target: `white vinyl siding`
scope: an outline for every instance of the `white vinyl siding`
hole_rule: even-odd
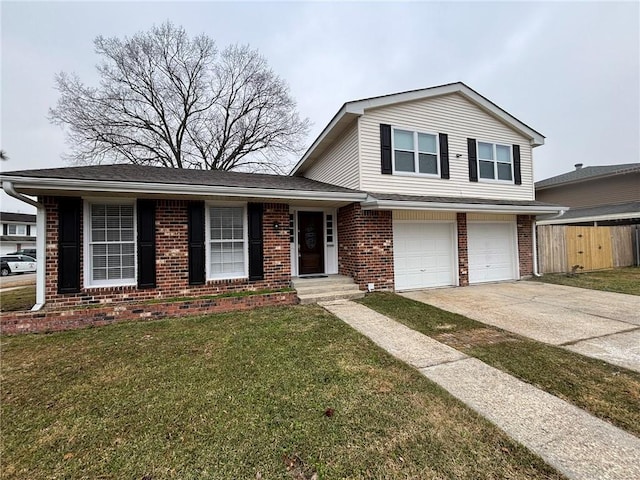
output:
[[[86,231],[88,252],[86,278],[88,286],[113,286],[134,284],[136,276],[135,212],[134,203],[89,203],[87,217],[88,222]]]
[[[359,179],[358,154],[358,123],[354,122],[351,126],[346,129],[341,135],[312,165],[309,169],[304,172],[304,177],[323,182],[348,188],[358,189]]]
[[[459,94],[449,94],[438,97],[369,110],[359,119],[360,131],[361,180],[358,188],[365,191],[417,195],[425,195],[425,191],[434,196],[463,197],[475,197],[510,200],[534,200],[532,161],[530,142],[526,137],[492,116]],[[380,124],[389,124],[399,128],[430,132],[448,133],[450,180],[420,176],[382,175],[380,167]],[[522,185],[504,182],[469,182],[467,138],[507,145],[519,144],[520,148]]]
[[[247,257],[248,245],[245,206],[210,206],[208,221],[208,244],[209,272],[208,279],[227,279],[247,277]]]

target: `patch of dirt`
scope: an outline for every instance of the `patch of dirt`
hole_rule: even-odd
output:
[[[476,329],[465,330],[449,333],[440,333],[433,338],[452,347],[458,349],[468,349],[479,346],[491,345],[508,341],[517,341],[517,338],[507,333],[490,328],[480,328]]]

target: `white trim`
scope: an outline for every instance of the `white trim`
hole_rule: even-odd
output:
[[[205,202],[205,257],[206,267],[205,269],[207,281],[227,280],[242,279],[248,279],[248,259],[249,255],[248,248],[248,216],[246,203],[230,202]],[[211,244],[213,241],[211,238],[211,209],[217,207],[223,208],[226,207],[241,207],[243,210],[242,216],[243,224],[243,249],[244,271],[243,275],[226,276],[224,273],[214,275],[211,271]],[[234,242],[239,242],[235,239]]]
[[[543,214],[556,213],[562,211],[566,207],[548,206],[531,206],[509,205],[480,204],[458,203],[445,203],[395,200],[379,200],[374,197],[369,196],[367,200],[361,203],[363,210],[433,210],[459,212],[461,211],[472,212],[502,213],[507,214]]]
[[[392,174],[398,176],[425,177],[436,178],[440,178],[440,154],[439,137],[438,133],[429,132],[416,130],[415,128],[396,126],[391,126],[391,141],[392,163]],[[395,144],[395,130],[411,133],[413,137],[413,151],[412,151],[414,159],[414,171],[410,172],[396,169],[396,160],[395,153],[396,149]],[[435,153],[429,152],[420,152],[419,145],[419,135],[423,134],[435,137],[436,150],[435,155],[436,157],[436,173],[425,173],[419,171],[419,155],[422,153],[429,155],[433,155]],[[407,150],[397,148],[398,151],[410,152]]]
[[[268,198],[296,200],[324,200],[353,202],[363,200],[367,194],[360,192],[333,192],[242,187],[207,185],[175,184],[90,180],[9,176],[2,176],[3,182],[12,182],[21,189],[65,191],[79,191],[109,193],[125,193],[134,195],[145,194],[181,195],[211,197],[215,196]]]
[[[83,222],[82,226],[83,240],[83,285],[85,289],[108,288],[126,286],[137,286],[138,273],[137,208],[137,203],[136,199],[126,198],[83,197]],[[118,280],[92,280],[92,271],[93,261],[90,248],[91,240],[91,204],[132,205],[133,211],[134,277],[130,278]]]
[[[546,220],[538,220],[536,225],[546,225],[565,224],[589,222],[605,221],[638,218],[640,217],[640,212],[632,212],[628,213],[624,213],[592,216],[569,218],[563,216],[558,218]]]
[[[361,116],[369,109],[382,107],[454,93],[458,93],[464,96],[473,103],[512,128],[521,133],[530,140],[530,144],[533,148],[544,144],[545,137],[463,83],[456,82],[449,84],[433,87],[349,102],[344,104],[290,172],[290,175],[295,175],[313,158],[317,149],[320,153],[325,142],[333,141],[332,132],[345,118],[350,120],[350,117]]]

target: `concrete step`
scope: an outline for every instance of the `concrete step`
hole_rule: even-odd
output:
[[[302,304],[307,304],[335,300],[360,298],[364,296],[364,292],[360,291],[358,285],[355,284],[352,278],[344,275],[328,275],[327,277],[321,278],[296,278],[292,280],[293,287],[296,289],[298,298]]]
[[[331,275],[321,278],[298,277],[292,279],[293,287],[297,289],[300,288],[322,286],[329,284],[337,285],[350,284],[354,283],[352,278],[348,276],[342,275]]]
[[[364,291],[356,290],[351,290],[347,291],[343,290],[335,290],[321,293],[297,294],[301,304],[309,304],[336,300],[364,298],[365,293]]]
[[[328,283],[324,284],[320,284],[308,286],[309,285],[294,285],[294,287],[299,294],[322,293],[334,291],[359,291],[358,286],[353,283]]]

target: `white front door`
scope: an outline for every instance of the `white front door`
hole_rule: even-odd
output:
[[[454,245],[454,227],[452,223],[418,222],[394,222],[393,229],[393,237],[395,284],[396,290],[402,290],[452,285],[456,284]]]
[[[467,229],[469,270],[469,283],[477,283],[510,280],[516,279],[518,275],[516,249],[517,251],[516,228],[514,222],[494,223],[479,223],[468,223]]]

